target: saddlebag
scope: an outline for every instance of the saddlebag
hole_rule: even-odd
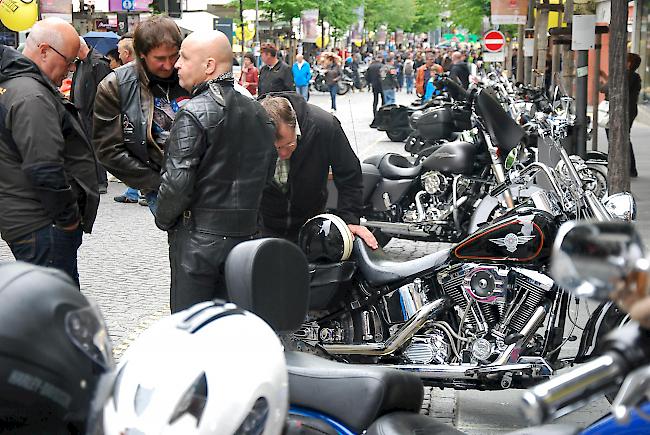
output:
[[[354,262],[350,261],[327,264],[309,264],[310,288],[310,310],[317,310],[326,309],[334,298],[338,290],[342,287],[341,284],[349,282],[356,270],[356,266]]]

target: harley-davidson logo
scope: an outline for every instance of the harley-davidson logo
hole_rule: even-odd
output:
[[[504,246],[509,252],[514,253],[519,245],[522,245],[526,243],[535,238],[535,235],[517,235],[513,233],[508,233],[505,237],[501,238],[489,239],[492,243],[494,243],[498,246]]]

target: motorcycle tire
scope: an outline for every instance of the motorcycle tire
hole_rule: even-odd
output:
[[[407,131],[401,130],[387,130],[386,133],[389,139],[394,142],[403,142],[409,137],[409,133]]]
[[[337,95],[343,95],[347,94],[350,90],[350,85],[346,83],[344,83],[338,82],[337,91]]]

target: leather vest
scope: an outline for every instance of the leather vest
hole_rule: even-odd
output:
[[[147,150],[147,124],[148,116],[143,111],[140,92],[141,85],[137,68],[136,62],[126,65],[115,70],[119,93],[122,129],[124,144],[134,155],[144,163],[148,163],[150,160]]]

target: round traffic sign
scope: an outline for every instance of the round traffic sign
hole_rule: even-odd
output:
[[[498,52],[502,50],[506,42],[505,37],[500,31],[492,30],[487,32],[484,36],[484,44],[486,49],[490,52]]]

